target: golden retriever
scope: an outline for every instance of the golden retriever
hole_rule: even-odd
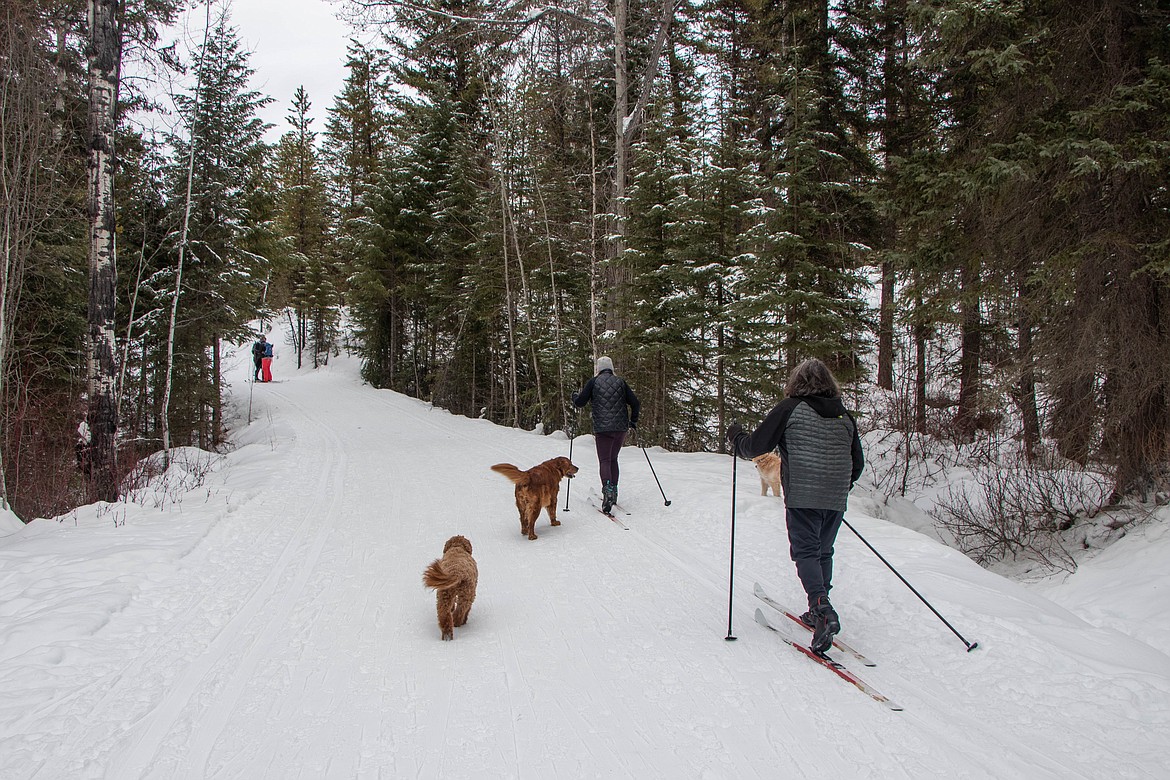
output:
[[[436,589],[436,606],[438,623],[443,640],[454,639],[453,627],[465,625],[476,594],[478,579],[478,567],[472,555],[472,543],[463,535],[455,535],[446,541],[442,557],[432,562],[423,572],[423,581],[426,587]]]
[[[560,482],[563,477],[572,477],[579,469],[566,457],[556,457],[524,471],[506,462],[489,467],[507,478],[515,484],[515,502],[520,515],[521,534],[532,540],[538,539],[533,529],[541,508],[546,509],[552,526],[561,525],[556,516]]]
[[[761,485],[761,495],[766,496],[770,487],[774,496],[781,497],[781,459],[776,452],[768,452],[752,459],[759,474]]]

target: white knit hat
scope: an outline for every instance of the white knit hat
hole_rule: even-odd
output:
[[[603,355],[597,358],[595,365],[595,375],[600,374],[602,371],[607,370],[613,371],[614,367],[613,362],[611,358]]]

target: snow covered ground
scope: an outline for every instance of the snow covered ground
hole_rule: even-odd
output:
[[[802,600],[787,552],[779,498],[761,497],[751,464],[739,463],[731,643],[727,635],[732,464],[728,456],[649,451],[669,508],[637,447],[622,454],[622,501],[631,511],[626,532],[582,501],[597,479],[591,438],[572,442],[582,477],[561,487],[562,525],[553,529],[542,514],[536,542],[521,537],[510,484],[487,467],[503,460],[525,468],[571,449],[564,434],[542,436],[459,417],[394,393],[362,386],[352,359],[298,374],[278,360],[274,384],[251,386],[245,345],[230,370],[239,425],[234,451],[220,457],[184,450],[162,482],[125,503],[88,507],[56,520],[0,524],[0,772],[3,778],[1066,778],[1170,778],[1170,594],[1170,537],[1163,517],[1088,562],[1068,580],[1027,587],[981,569],[959,553],[897,523],[859,487],[848,518],[968,638],[981,646],[971,653],[848,530],[839,537],[835,599],[844,636],[879,664],[855,671],[906,709],[890,712],[754,623],[754,581],[794,607]],[[442,642],[421,572],[456,532],[471,538],[481,574],[478,601],[453,642]]]

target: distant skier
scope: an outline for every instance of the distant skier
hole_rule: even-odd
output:
[[[849,492],[864,468],[864,457],[856,422],[843,405],[840,388],[828,367],[816,358],[803,361],[790,375],[785,388],[785,397],[767,416],[756,431],[750,435],[736,422],[726,432],[737,456],[750,459],[778,448],[782,463],[781,480],[785,502],[790,554],[808,599],[809,611],[800,618],[813,629],[812,650],[821,654],[831,646],[833,636],[841,631],[839,617],[829,601],[833,564],[834,542],[844,516]]]
[[[266,342],[264,346],[264,354],[262,360],[262,370],[263,382],[272,382],[272,377],[271,365],[274,358],[274,352],[272,343]]]
[[[261,334],[256,342],[252,346],[251,350],[254,363],[254,381],[260,381],[261,377],[262,362],[268,347],[265,336]]]
[[[587,381],[581,390],[572,394],[571,399],[575,407],[582,408],[588,403],[592,403],[591,414],[602,488],[602,512],[609,513],[617,500],[619,475],[618,458],[628,431],[636,429],[641,405],[636,395],[623,378],[616,376],[612,360],[607,356],[600,356],[595,363],[595,376]]]

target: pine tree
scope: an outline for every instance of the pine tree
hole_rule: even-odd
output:
[[[183,209],[190,144],[195,143],[191,212],[189,227],[189,262],[183,272],[179,322],[176,329],[174,432],[177,441],[210,448],[220,440],[221,383],[218,368],[222,340],[241,341],[250,336],[245,325],[261,311],[264,281],[268,275],[268,260],[254,249],[267,244],[271,231],[268,201],[272,189],[254,186],[262,181],[268,151],[263,142],[264,124],[255,113],[270,100],[247,88],[252,71],[226,12],[216,20],[208,39],[205,65],[197,102],[194,95],[178,95],[177,101],[191,135],[172,139],[176,163],[171,175],[172,203]]]
[[[321,174],[309,112],[311,105],[304,87],[299,87],[294,95],[291,111],[286,120],[293,129],[282,137],[276,149],[277,229],[288,246],[289,253],[274,284],[286,291],[282,297],[291,301],[296,317],[296,341],[297,363],[300,368],[304,349],[309,349],[314,369],[325,363],[334,344],[339,318],[338,277],[332,257],[328,233],[329,214],[325,180]]]

